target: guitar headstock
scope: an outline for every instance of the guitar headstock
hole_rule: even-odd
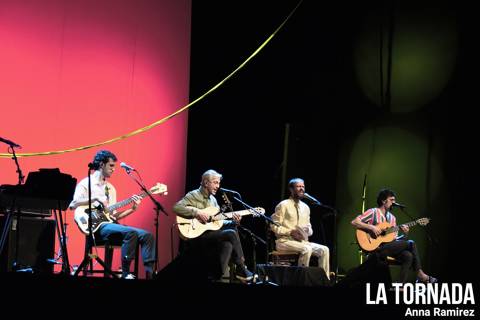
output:
[[[252,211],[254,217],[258,217],[260,215],[264,215],[265,213],[265,209],[260,207],[255,207],[257,208],[253,208],[256,210],[251,210],[250,208],[250,211]]]
[[[152,194],[158,194],[167,195],[168,193],[167,185],[163,184],[157,182],[156,185],[151,188],[150,188],[149,192]]]
[[[223,193],[222,196],[223,201],[228,205],[232,203],[231,202],[227,196],[226,193]]]
[[[416,220],[419,225],[423,226],[427,225],[430,221],[430,218],[428,218],[424,217],[426,218],[421,218],[417,220]]]

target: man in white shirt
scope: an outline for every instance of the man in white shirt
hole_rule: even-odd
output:
[[[129,273],[131,262],[135,256],[136,247],[138,242],[141,246],[141,251],[147,279],[152,277],[155,258],[154,249],[154,238],[152,234],[144,230],[115,223],[119,220],[135,212],[141,201],[141,197],[137,195],[132,196],[133,204],[130,208],[123,210],[116,210],[110,213],[110,217],[116,221],[104,223],[94,232],[95,239],[99,239],[104,241],[108,240],[122,244],[121,252],[122,256],[122,277],[129,279],[133,276]],[[105,150],[101,150],[94,156],[93,165],[94,172],[91,176],[91,195],[92,206],[100,204],[105,208],[117,203],[116,194],[116,190],[112,184],[106,181],[114,172],[117,159],[115,155],[109,151]],[[88,177],[79,182],[76,188],[73,199],[69,206],[70,209],[74,210],[78,207],[88,205]]]
[[[280,226],[272,224],[271,228],[277,237],[276,244],[277,251],[294,251],[300,254],[298,262],[298,266],[309,266],[310,258],[313,255],[318,258],[318,266],[324,269],[326,275],[330,280],[329,251],[329,247],[308,241],[308,237],[314,233],[310,221],[310,207],[301,200],[305,193],[305,187],[304,180],[299,178],[290,179],[289,185],[290,195],[289,199],[284,200],[276,206],[275,212],[272,216],[273,221],[277,222]]]

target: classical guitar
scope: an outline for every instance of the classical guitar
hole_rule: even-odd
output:
[[[424,226],[428,224],[430,220],[429,218],[419,218],[419,219],[400,225],[396,226],[392,226],[389,222],[385,222],[375,225],[383,231],[379,236],[375,236],[372,232],[359,229],[356,230],[356,235],[357,241],[362,250],[370,252],[378,248],[379,244],[390,242],[395,240],[398,231],[402,225],[410,227],[418,224],[419,225]]]

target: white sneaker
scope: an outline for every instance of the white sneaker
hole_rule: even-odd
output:
[[[132,274],[131,273],[126,276],[122,278],[124,279],[131,280],[136,279],[136,277]]]

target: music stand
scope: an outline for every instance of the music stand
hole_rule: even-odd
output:
[[[78,276],[82,269],[85,277],[87,275],[87,271],[88,265],[92,260],[96,260],[103,268],[104,272],[115,278],[117,277],[113,272],[98,255],[91,252],[91,249],[95,242],[95,239],[92,231],[92,212],[91,189],[91,177],[90,172],[93,168],[93,164],[89,162],[88,167],[88,175],[87,173],[88,181],[88,208],[87,212],[88,216],[88,227],[87,244],[85,250],[84,258],[74,274],[74,276]]]
[[[73,197],[77,180],[70,175],[62,173],[58,168],[49,169],[43,168],[38,171],[29,173],[25,185],[25,194],[29,196],[36,197],[48,201],[39,207],[45,206],[54,213],[54,217],[57,225],[57,234],[62,254],[62,272],[69,275],[70,269],[67,247],[66,224],[63,220],[61,212],[67,210],[68,205]]]

